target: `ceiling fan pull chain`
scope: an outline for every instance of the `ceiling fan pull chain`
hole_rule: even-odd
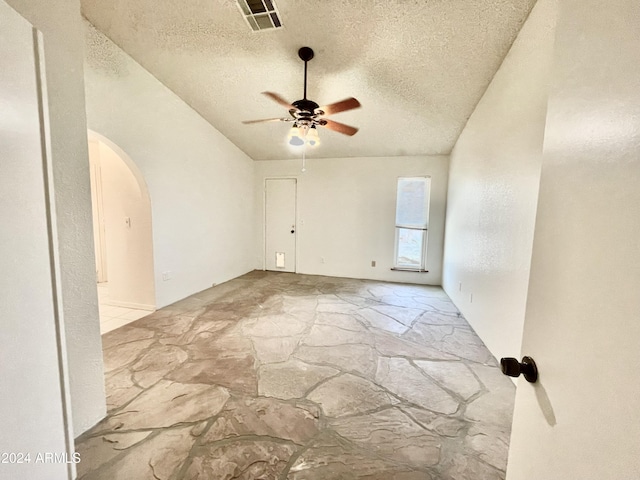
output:
[[[306,172],[306,140],[303,146],[302,159],[302,173]]]

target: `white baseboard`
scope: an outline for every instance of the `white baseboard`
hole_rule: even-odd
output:
[[[122,307],[136,309],[147,310],[152,312],[156,310],[155,306],[146,304],[142,304],[131,302],[125,302],[108,299],[105,303],[107,305]]]

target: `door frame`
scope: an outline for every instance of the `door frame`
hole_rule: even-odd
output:
[[[266,259],[267,223],[266,219],[267,211],[267,180],[280,180],[291,179],[295,180],[295,196],[294,200],[295,212],[295,237],[294,241],[295,245],[294,250],[295,254],[294,271],[293,273],[298,273],[299,246],[298,237],[300,230],[298,199],[298,176],[292,175],[285,175],[281,176],[268,176],[263,178],[263,194],[262,198],[263,208],[263,225],[262,233],[263,237],[262,246],[262,270],[266,272]]]
[[[27,265],[13,269],[16,263],[11,261],[2,287],[9,286],[8,302],[0,307],[2,314],[12,317],[0,336],[0,348],[8,344],[7,355],[14,355],[4,376],[6,390],[12,393],[11,398],[0,398],[1,407],[10,406],[18,416],[28,413],[31,418],[20,425],[20,432],[14,446],[17,452],[57,451],[68,459],[74,455],[74,433],[70,370],[74,370],[67,359],[78,339],[67,338],[64,321],[66,294],[75,299],[62,280],[62,271],[67,259],[61,259],[60,244],[65,235],[59,234],[58,221],[63,216],[57,214],[56,204],[58,184],[54,179],[55,164],[64,162],[52,154],[52,139],[57,136],[50,131],[59,124],[50,113],[50,97],[47,87],[47,69],[52,60],[45,55],[45,35],[19,11],[4,1],[0,0],[0,14],[3,34],[12,48],[1,47],[0,55],[4,59],[8,50],[11,76],[0,78],[0,89],[8,99],[7,105],[23,116],[26,122],[20,122],[8,149],[10,158],[7,169],[9,176],[19,175],[15,189],[8,188],[9,200],[3,203],[2,214],[8,213],[9,221],[19,221],[18,236],[11,235],[11,253],[19,259],[28,258]],[[3,462],[1,469],[10,477],[35,477],[44,472],[37,464],[19,465],[25,462]],[[29,395],[35,385],[39,394],[48,397],[50,413],[45,413],[34,404],[15,402],[16,398]],[[65,465],[51,464],[48,470],[54,479],[76,479],[76,465],[68,460]],[[23,359],[35,350],[49,361],[38,362],[35,370],[24,376]],[[83,375],[80,394],[87,393],[85,386],[97,387],[88,375]],[[15,437],[14,423],[9,422],[1,439]],[[44,424],[51,434],[47,440],[36,434],[41,430],[35,423]],[[33,301],[26,308],[17,302],[26,292]],[[25,204],[30,214],[25,218]],[[12,137],[6,130],[2,136]],[[53,53],[60,49],[54,44]],[[88,395],[92,401],[98,399]]]
[[[149,273],[148,286],[153,290],[153,301],[150,303],[143,303],[123,301],[119,301],[112,299],[109,300],[109,305],[153,311],[157,310],[156,309],[157,282],[155,276],[156,269],[154,252],[155,248],[153,232],[154,226],[153,207],[150,192],[147,183],[143,174],[133,159],[121,148],[115,143],[107,137],[91,129],[87,129],[87,134],[89,142],[95,141],[111,150],[127,168],[136,181],[139,192],[140,198],[144,198],[149,204],[149,218],[151,233],[147,247],[151,253],[152,259]],[[103,259],[107,262],[109,255],[106,239],[104,211],[102,180],[102,172],[103,172],[101,160],[98,158],[95,163],[98,167],[99,179],[100,186],[99,199],[101,205],[104,249]],[[105,264],[106,276],[108,282],[110,277],[108,266]],[[93,163],[89,157],[89,164]]]
[[[92,195],[92,207],[94,208],[96,216],[93,220],[94,224],[94,230],[97,234],[97,246],[96,250],[97,264],[98,268],[96,273],[98,283],[108,282],[108,275],[106,257],[107,253],[106,246],[104,218],[103,196],[102,191],[102,179],[101,168],[99,160],[91,161],[90,155],[90,168],[92,172],[91,178],[93,194],[95,194],[95,200]],[[89,143],[94,142],[99,145],[97,139],[91,139]]]

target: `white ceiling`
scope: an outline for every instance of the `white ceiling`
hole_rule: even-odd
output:
[[[361,109],[334,115],[331,119],[361,128],[355,136],[349,137],[321,128],[322,144],[307,155],[319,157],[393,156],[449,153],[467,120],[499,66],[536,0],[276,0],[284,28],[252,33],[233,0],[82,0],[82,10],[87,19],[255,160],[298,158],[300,154],[285,144],[289,123],[241,124],[242,120],[287,116],[286,110],[259,93],[263,91],[275,91],[291,102],[302,97],[304,63],[296,55],[301,46],[311,46],[316,56],[309,63],[308,97],[321,105],[354,96],[363,104]]]

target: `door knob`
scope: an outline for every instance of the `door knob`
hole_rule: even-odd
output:
[[[515,358],[507,357],[500,360],[502,373],[508,376],[517,377],[522,374],[527,381],[534,384],[538,378],[538,371],[534,360],[530,357],[524,356],[521,363]]]

